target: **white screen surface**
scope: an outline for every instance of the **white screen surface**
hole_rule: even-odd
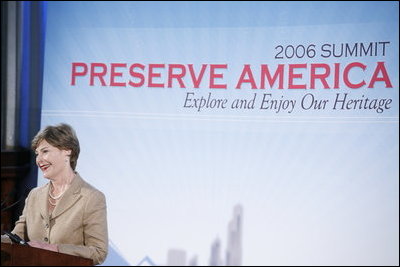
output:
[[[109,232],[112,252],[106,262],[117,260],[134,266],[145,261],[162,266],[177,260],[205,265],[210,264],[212,243],[219,238],[221,263],[226,264],[232,238],[228,237],[228,223],[233,218],[234,206],[240,204],[243,209],[240,248],[233,251],[241,255],[242,265],[382,265],[398,265],[399,204],[398,38],[398,3],[365,3],[361,4],[321,3],[217,3],[49,3],[48,8],[43,96],[42,126],[63,122],[71,124],[77,132],[82,147],[77,169],[84,179],[105,193],[107,199]],[[39,185],[47,181],[39,176]]]

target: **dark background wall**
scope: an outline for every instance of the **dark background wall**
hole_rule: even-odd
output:
[[[15,220],[19,217],[24,205],[24,200],[30,189],[36,186],[37,171],[34,154],[30,149],[30,141],[40,128],[40,126],[44,48],[46,9],[46,3],[42,1],[2,1],[1,6],[1,210],[1,230],[12,230]]]

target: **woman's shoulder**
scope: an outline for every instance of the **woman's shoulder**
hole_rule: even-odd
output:
[[[104,197],[104,196],[103,192],[102,192],[94,186],[85,180],[80,176],[78,174],[79,179],[81,179],[81,192],[83,195],[92,196]]]
[[[40,186],[38,186],[33,188],[29,193],[30,196],[34,196],[42,193],[45,192],[47,193],[48,187],[48,183],[45,184]]]

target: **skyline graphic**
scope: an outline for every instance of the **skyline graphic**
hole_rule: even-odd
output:
[[[233,209],[233,215],[227,225],[227,242],[225,256],[225,262],[222,258],[222,248],[220,239],[217,237],[213,243],[212,242],[209,260],[209,266],[242,266],[242,246],[243,224],[243,208],[241,204],[236,204]],[[166,266],[198,266],[198,257],[196,254],[188,260],[187,252],[183,249],[175,249],[169,249],[167,253],[167,261]],[[155,264],[147,255],[144,259],[149,263]]]
[[[222,251],[220,239],[217,237],[211,246],[211,251],[209,263],[209,266],[222,266],[223,264],[221,256],[221,249]]]
[[[212,242],[211,247],[208,266],[242,266],[242,251],[243,243],[242,245],[243,223],[243,208],[241,204],[236,204],[233,210],[233,215],[227,225],[227,241],[225,254],[225,260],[222,259],[222,245],[220,240],[218,237]],[[167,251],[167,260],[166,264],[161,264],[156,262],[149,256],[144,256],[135,266],[198,266],[198,256],[195,254],[189,258],[186,250],[174,248]]]
[[[228,228],[228,239],[225,266],[242,266],[242,238],[243,232],[242,234],[243,228],[243,207],[240,205],[236,205],[234,208],[234,214],[232,219],[229,223]]]

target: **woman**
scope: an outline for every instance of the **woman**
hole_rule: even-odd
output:
[[[94,264],[101,264],[107,257],[108,241],[106,203],[104,194],[83,180],[75,170],[80,150],[79,142],[73,128],[65,123],[54,126],[49,126],[35,136],[32,142],[32,147],[36,155],[36,163],[43,173],[44,177],[50,180],[46,185],[35,188],[28,194],[23,212],[16,224],[13,233],[28,241],[31,246],[92,259]]]

